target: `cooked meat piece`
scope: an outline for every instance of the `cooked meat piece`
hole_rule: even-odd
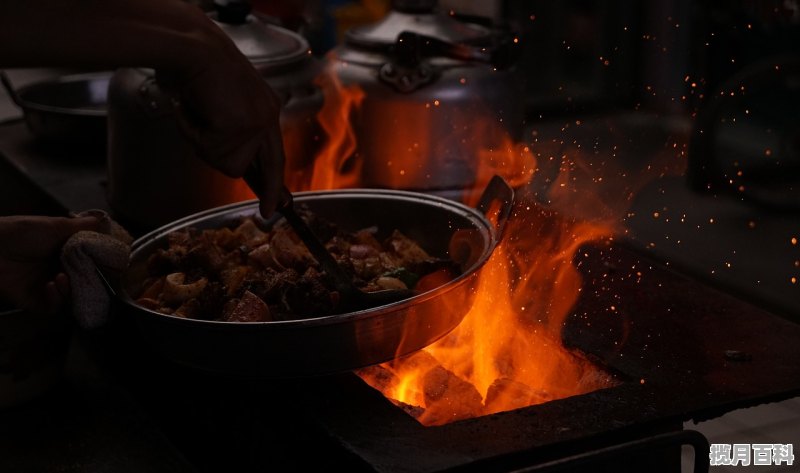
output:
[[[199,242],[190,249],[183,260],[183,264],[184,268],[198,268],[209,272],[220,271],[225,265],[226,259],[225,254],[221,248],[211,242],[212,238],[209,237],[204,233],[201,237]]]
[[[274,301],[281,304],[285,293],[298,282],[300,276],[295,270],[286,270],[280,273],[268,268],[263,270],[251,272],[245,280],[242,287],[254,293],[266,301]]]
[[[263,322],[271,320],[269,308],[258,296],[249,291],[245,291],[242,297],[225,320],[231,322]]]
[[[416,263],[430,259],[430,255],[412,240],[407,237],[397,230],[395,230],[388,240],[388,246],[392,249],[399,259],[398,264],[401,266],[409,267]]]
[[[148,259],[146,265],[149,274],[165,274],[174,272],[180,269],[180,264],[182,259],[185,254],[185,247],[178,247],[167,249],[157,249]]]
[[[383,248],[380,243],[375,236],[377,233],[377,227],[369,227],[355,232],[354,237],[354,244],[358,244],[365,245],[369,246],[379,251]]]
[[[279,268],[279,266],[273,255],[272,247],[270,243],[265,243],[248,252],[248,259],[257,263],[264,268]]]
[[[275,231],[270,241],[270,249],[276,262],[282,267],[295,269],[299,271],[303,271],[309,266],[315,264],[315,261],[308,250],[293,232],[287,228],[280,228]]]
[[[204,320],[213,320],[219,318],[225,303],[229,296],[224,289],[222,284],[218,282],[209,282],[196,299],[197,299],[200,305],[199,309],[193,318]]]
[[[164,286],[160,298],[168,304],[178,305],[191,298],[198,296],[205,287],[208,282],[207,278],[202,278],[196,281],[188,283],[184,282],[186,278],[184,273],[172,273],[166,276]]]
[[[236,266],[224,270],[220,272],[220,281],[225,288],[227,295],[231,296],[237,293],[244,282],[247,276],[250,271],[248,266]]]
[[[264,232],[255,224],[251,218],[247,218],[242,220],[241,224],[236,229],[234,233],[240,241],[240,243],[248,246],[252,248],[259,246],[267,241],[269,237],[268,233]]]
[[[147,297],[141,297],[135,301],[136,303],[145,308],[151,310],[157,310],[162,306],[157,300]]]
[[[382,289],[387,290],[387,289],[404,290],[409,289],[400,279],[393,277],[386,276],[382,276],[376,279],[375,284]]]
[[[359,244],[351,245],[349,249],[349,254],[352,259],[365,259],[369,257],[377,257],[379,254],[379,250],[369,245]]]
[[[201,230],[190,228],[175,231],[167,236],[168,248],[156,250],[148,259],[147,267],[150,277],[142,283],[139,298],[141,305],[163,313],[174,313],[178,316],[209,320],[237,321],[280,320],[302,317],[316,317],[336,313],[340,297],[329,278],[291,228],[282,220],[267,231],[251,218],[244,218],[223,228]],[[378,230],[374,226],[349,234],[302,208],[301,214],[330,251],[345,273],[351,277],[355,286],[368,291],[413,288],[420,276],[447,266],[447,260],[432,259],[417,243],[396,230],[382,244],[376,237]],[[440,286],[451,273],[438,273],[435,282]]]
[[[299,279],[295,285],[289,287],[285,294],[284,300],[288,312],[304,317],[315,317],[328,315],[334,312],[334,300],[331,295],[331,291],[323,284],[321,276],[314,268],[309,268],[303,276]]]
[[[156,300],[158,299],[163,289],[165,281],[165,275],[157,278],[149,278],[143,285],[143,290],[139,298],[147,298],[151,299]]]
[[[179,317],[186,318],[198,319],[200,314],[201,308],[200,303],[197,298],[191,298],[182,303],[179,308],[175,310],[174,315]]]
[[[226,251],[232,251],[242,244],[239,238],[231,229],[223,227],[223,228],[211,230],[206,230],[202,233],[208,233],[211,241],[214,245],[218,246]]]

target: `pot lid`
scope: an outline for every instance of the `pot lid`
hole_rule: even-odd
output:
[[[401,11],[396,8],[378,23],[352,29],[347,32],[346,41],[354,45],[371,48],[391,46],[395,44],[401,33],[410,32],[423,36],[435,38],[450,44],[474,43],[489,39],[492,31],[482,26],[460,22],[446,15],[437,13],[432,10],[419,10],[405,9]]]
[[[307,41],[301,36],[289,30],[267,23],[258,17],[250,13],[250,7],[249,2],[219,0],[215,3],[216,11],[209,14],[212,19],[232,40],[238,48],[253,64],[257,69],[262,70],[286,65],[305,60],[308,56],[310,51]]]

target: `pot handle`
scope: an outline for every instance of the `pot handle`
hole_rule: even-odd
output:
[[[13,102],[20,108],[24,108],[22,99],[17,93],[5,71],[0,70],[0,81],[8,93]]]
[[[476,208],[489,218],[488,212],[492,210],[493,204],[498,203],[499,207],[495,224],[495,228],[497,233],[497,242],[501,240],[507,222],[509,218],[514,205],[515,193],[505,179],[498,175],[494,175],[489,182],[483,192]]]

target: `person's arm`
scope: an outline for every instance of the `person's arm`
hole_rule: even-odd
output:
[[[160,82],[178,99],[182,127],[196,146],[200,156],[219,170],[232,177],[241,177],[252,160],[258,160],[267,189],[254,189],[261,199],[262,213],[268,214],[275,208],[282,185],[284,156],[278,118],[280,109],[279,100],[232,42],[200,9],[179,0],[81,0],[67,2],[36,0],[0,0],[0,67],[148,67],[156,69]]]

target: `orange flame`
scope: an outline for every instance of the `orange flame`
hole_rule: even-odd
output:
[[[365,95],[362,89],[356,85],[343,85],[334,71],[326,70],[316,78],[315,83],[322,91],[324,99],[323,105],[317,115],[317,120],[324,138],[315,155],[310,172],[305,166],[305,162],[295,164],[287,162],[286,184],[292,191],[313,190],[322,190],[353,187],[359,187],[360,181],[362,162],[355,157],[357,142],[351,122],[351,116],[360,107]]]
[[[361,161],[352,162],[357,142],[353,128],[349,124],[352,111],[359,107],[364,97],[364,93],[358,85],[343,86],[335,74],[329,73],[320,75],[317,80],[317,84],[322,88],[325,99],[324,105],[318,115],[318,120],[328,139],[324,144],[317,156],[310,184],[310,189],[324,189],[356,187],[359,182],[361,167]]]
[[[423,350],[385,364],[360,370],[359,375],[426,425],[437,425],[460,419],[510,410],[607,387],[617,383],[611,376],[581,356],[562,347],[560,331],[581,292],[582,279],[572,260],[581,245],[612,240],[618,229],[621,213],[639,188],[652,178],[681,171],[656,164],[635,172],[643,176],[623,188],[598,178],[596,169],[583,165],[580,150],[570,149],[562,157],[561,168],[544,200],[560,214],[535,203],[533,195],[521,195],[506,229],[506,236],[482,271],[474,303],[460,325],[447,336]],[[323,189],[360,186],[366,166],[356,152],[357,143],[351,120],[366,96],[357,86],[342,85],[331,72],[319,79],[325,93],[325,104],[318,118],[327,137],[310,173],[305,179],[304,188]],[[501,145],[484,143],[477,152],[478,159],[473,163],[474,189],[482,190],[495,173],[505,177],[515,188],[527,188],[538,166],[530,148],[505,137]],[[408,169],[412,178],[419,169],[420,150],[429,149],[434,143],[408,143],[404,146],[387,146],[387,150],[399,150],[386,159],[398,169]],[[603,175],[626,175],[611,164],[601,171]],[[464,194],[467,205],[474,205],[478,192]],[[475,143],[475,136],[453,137],[446,139]],[[397,140],[405,137],[396,130],[383,130]],[[453,126],[453,134],[465,128]],[[470,116],[472,121],[490,119]],[[416,184],[425,189],[424,181]]]
[[[609,238],[612,233],[609,226],[560,219],[536,206],[518,209],[507,231],[508,238],[495,252],[481,274],[474,304],[460,325],[444,339],[409,357],[358,372],[366,382],[400,403],[419,407],[414,413],[424,425],[437,425],[460,419],[509,410],[595,390],[613,385],[612,378],[582,358],[564,349],[560,341],[560,329],[580,293],[581,276],[572,264],[573,253],[584,243]]]

